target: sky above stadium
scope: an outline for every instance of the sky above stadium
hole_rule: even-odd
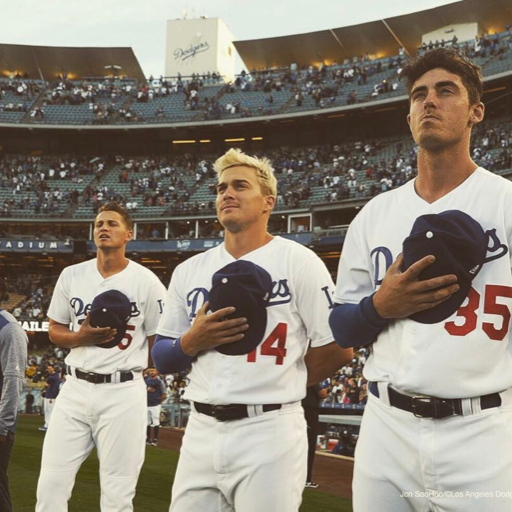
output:
[[[351,25],[404,14],[452,3],[454,0],[424,0],[414,2],[410,0],[283,0],[159,0],[87,0],[83,1],[73,0],[0,0],[0,11],[2,15],[2,28],[0,32],[0,43],[52,46],[107,47],[132,47],[146,75],[160,76],[164,71],[166,20],[183,18],[185,10],[189,18],[204,16],[222,18],[234,35],[235,40],[242,40],[289,35]]]

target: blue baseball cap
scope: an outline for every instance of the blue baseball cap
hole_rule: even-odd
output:
[[[249,261],[243,260],[238,260],[227,265],[215,273],[212,278],[212,285],[208,300],[212,312],[228,307],[235,307],[236,311],[231,315],[227,316],[226,319],[245,317],[249,326],[242,340],[235,342],[217,346],[216,350],[223,354],[232,356],[248,354],[258,346],[263,340],[267,324],[267,306],[271,296],[272,288],[272,279],[269,273],[261,267]]]
[[[488,238],[481,225],[470,216],[460,210],[449,210],[438,214],[429,214],[418,217],[414,223],[410,235],[403,241],[403,262],[402,271],[406,270],[413,264],[427,255],[435,255],[435,262],[420,273],[417,279],[425,280],[446,275],[453,274],[457,276],[458,291],[436,307],[415,313],[408,317],[420,323],[433,324],[445,320],[457,311],[467,296],[471,287],[472,280],[476,277],[485,262],[488,242]]]
[[[89,321],[92,327],[108,327],[116,329],[117,333],[114,340],[106,344],[97,344],[96,346],[102,348],[112,348],[118,345],[124,337],[126,332],[127,324],[131,316],[132,307],[129,298],[121,292],[116,290],[108,290],[96,296],[92,302]]]

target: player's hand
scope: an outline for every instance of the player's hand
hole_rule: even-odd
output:
[[[209,302],[205,302],[202,308],[198,311],[191,329],[181,337],[181,343],[182,349],[188,356],[195,356],[199,351],[210,349],[220,345],[231,343],[239,341],[244,337],[244,332],[249,328],[246,318],[226,319],[223,318],[233,313],[237,309],[233,307],[224,308],[208,315],[209,306]]]
[[[100,344],[107,343],[113,340],[117,334],[117,330],[109,327],[92,327],[90,324],[90,317],[87,313],[87,317],[81,325],[79,331],[77,331],[76,336],[77,346],[90,346]]]
[[[421,311],[433,308],[450,298],[452,294],[458,291],[459,287],[456,283],[457,279],[456,275],[446,275],[422,281],[418,280],[418,275],[435,261],[434,256],[430,255],[423,258],[413,264],[404,272],[400,271],[403,261],[403,257],[401,253],[387,271],[381,286],[373,297],[373,303],[377,312],[381,317],[389,319],[398,318],[404,318]]]

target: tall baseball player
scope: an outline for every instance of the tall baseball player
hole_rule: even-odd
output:
[[[138,477],[144,459],[147,419],[146,388],[141,372],[148,364],[148,347],[153,341],[165,297],[165,288],[151,271],[125,257],[126,244],[133,237],[133,223],[126,211],[115,203],[110,203],[101,208],[94,225],[94,238],[97,248],[97,258],[64,269],[56,285],[48,313],[50,320],[50,339],[57,345],[72,349],[65,359],[68,377],[56,401],[44,443],[41,468],[37,491],[36,512],[67,511],[76,473],[96,444],[100,463],[101,511],[124,512],[133,510],[132,503]],[[93,327],[103,318],[107,319],[107,326]]]
[[[149,375],[144,379],[147,387],[147,400],[148,416],[146,444],[157,446],[160,426],[160,422],[161,404],[167,396],[165,386],[163,382],[159,377],[156,368],[152,367],[149,370]],[[153,436],[151,436],[151,432],[153,432]]]
[[[194,404],[185,434],[172,493],[171,512],[192,511],[289,512],[298,511],[306,478],[307,446],[306,427],[300,401],[306,394],[306,381],[317,382],[343,365],[351,356],[351,350],[343,350],[334,343],[327,322],[331,304],[331,278],[324,264],[312,251],[296,243],[267,233],[267,225],[276,197],[276,180],[268,160],[250,157],[238,150],[231,149],[215,163],[218,179],[216,204],[218,217],[226,232],[224,243],[179,265],[172,276],[153,354],[156,366],[163,373],[172,373],[192,366],[185,398]],[[237,303],[241,303],[268,279],[265,306],[255,299],[254,306],[267,324],[256,322],[252,326],[245,317],[223,318],[236,312]],[[213,307],[213,281],[216,287],[230,286],[238,290],[233,304],[210,313],[210,299]],[[259,330],[260,337],[248,354],[237,349]],[[252,285],[238,283],[234,274],[248,272]],[[309,337],[312,347],[307,354]]]
[[[512,512],[512,346],[510,340],[512,282],[511,259],[512,229],[512,183],[477,166],[469,156],[471,129],[484,118],[484,106],[480,100],[483,88],[479,67],[450,49],[437,49],[410,62],[403,70],[410,97],[409,125],[418,149],[418,177],[398,189],[379,196],[370,201],[350,225],[340,261],[334,308],[329,321],[340,346],[371,345],[371,352],[363,371],[369,383],[369,397],[356,450],[353,487],[355,512],[393,511],[480,512]],[[421,257],[410,257],[415,250],[430,247]],[[476,254],[475,265],[464,266]],[[443,266],[457,271],[435,271]]]

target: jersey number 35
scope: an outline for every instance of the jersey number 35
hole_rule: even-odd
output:
[[[510,309],[507,305],[498,303],[497,298],[512,298],[512,287],[500,285],[486,285],[485,290],[483,313],[491,315],[495,315],[501,317],[501,328],[490,322],[482,322],[482,329],[491,340],[502,341],[509,331],[511,317],[511,313]],[[464,322],[459,325],[455,321],[446,322],[444,326],[447,332],[454,336],[464,336],[475,330],[478,324],[478,317],[477,312],[480,306],[481,296],[474,288],[471,288],[468,294],[466,305],[459,308],[456,315],[463,318]]]

